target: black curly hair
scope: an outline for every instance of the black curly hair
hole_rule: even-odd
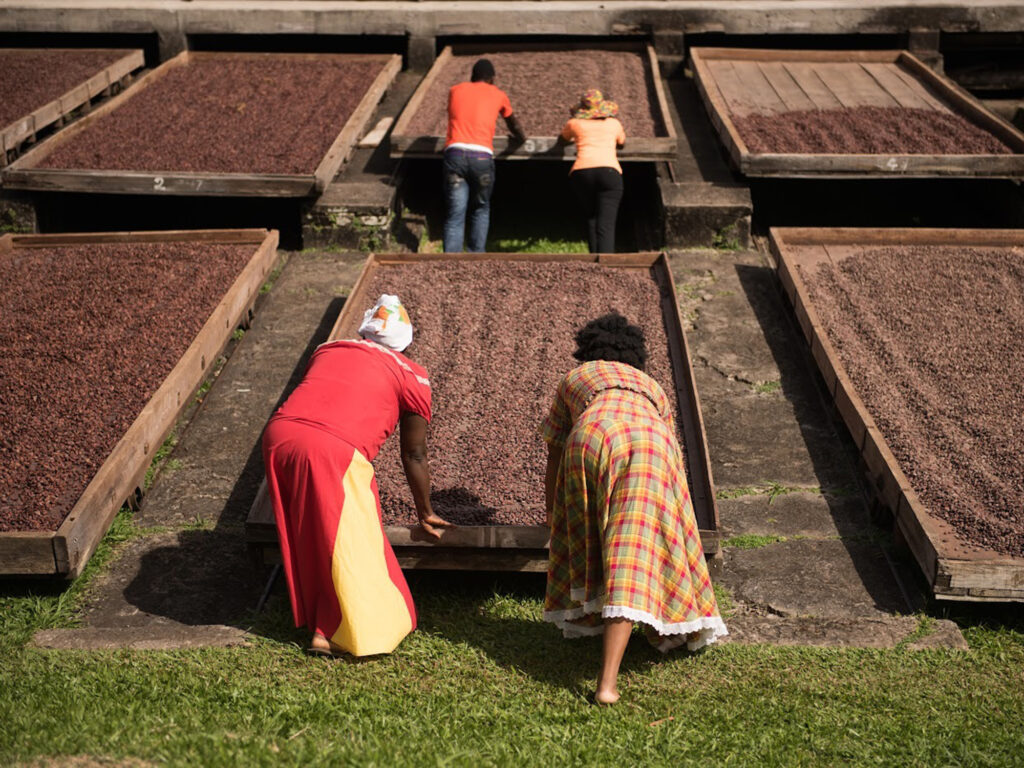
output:
[[[628,323],[627,319],[617,312],[613,311],[589,322],[577,332],[575,338],[577,345],[574,357],[581,362],[601,360],[625,363],[643,371],[647,357],[647,353],[643,331],[640,327]]]

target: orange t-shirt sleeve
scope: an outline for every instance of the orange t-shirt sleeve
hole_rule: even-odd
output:
[[[573,120],[569,120],[565,125],[562,130],[561,134],[562,138],[568,141],[573,141],[575,137],[575,132],[573,122]]]
[[[503,91],[498,91],[501,95],[501,101],[499,107],[499,111],[503,118],[509,118],[513,113],[513,109],[508,95]]]

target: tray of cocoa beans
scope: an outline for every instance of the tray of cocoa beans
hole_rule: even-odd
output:
[[[732,162],[741,173],[752,177],[837,178],[950,176],[1012,178],[1024,177],[1024,133],[989,110],[951,80],[934,71],[909,52],[900,50],[851,51],[732,49],[695,47],[691,52],[691,67],[705,107]]]
[[[391,136],[392,157],[438,157],[444,148],[447,132],[448,89],[460,82],[469,81],[474,63],[483,57],[491,61],[496,71],[494,84],[508,94],[513,110],[527,137],[524,143],[511,142],[503,118],[497,118],[494,142],[495,156],[500,159],[574,159],[575,147],[557,139],[584,91],[595,88],[620,107],[618,117],[628,138],[618,153],[620,160],[637,161],[671,160],[677,153],[676,133],[669,113],[655,53],[651,46],[637,43],[607,42],[570,44],[516,43],[480,45],[460,44],[445,47],[395,123]]]
[[[401,67],[401,56],[388,54],[282,54],[185,51],[144,75],[130,88],[40,146],[26,153],[2,172],[5,188],[122,194],[304,197],[321,193],[349,157],[377,105]]]
[[[593,256],[588,254],[371,255],[329,338],[355,338],[362,312],[382,293],[398,294],[408,310],[416,332],[407,354],[429,371],[433,394],[433,415],[428,435],[434,511],[459,527],[444,530],[439,542],[428,539],[420,530],[400,460],[397,434],[391,435],[374,461],[385,531],[403,567],[478,570],[546,570],[548,533],[545,523],[543,483],[547,449],[537,429],[551,406],[560,378],[579,363],[573,357],[576,331],[590,320],[614,310],[644,330],[648,353],[646,369],[676,404],[678,437],[685,457],[689,487],[705,551],[711,557],[719,551],[718,517],[702,418],[670,271],[662,253]],[[264,485],[251,509],[246,528],[249,542],[271,560],[277,542],[272,510]]]
[[[1024,230],[775,228],[770,233],[779,276],[829,392],[859,452],[868,490],[892,517],[898,539],[905,541],[938,599],[1024,601],[1024,436],[1020,418],[1024,403]]]
[[[168,434],[193,401],[193,394],[209,374],[239,324],[248,323],[258,293],[277,258],[278,232],[257,229],[43,235],[5,235],[0,238],[0,267],[6,279],[0,285],[0,545],[0,575],[57,575],[72,578],[81,572],[122,505],[142,498],[146,474]]]
[[[48,132],[59,127],[76,116],[88,112],[95,102],[118,93],[130,82],[133,73],[144,66],[143,50],[128,49],[34,49],[0,48],[0,167],[17,159],[24,145],[43,139]]]

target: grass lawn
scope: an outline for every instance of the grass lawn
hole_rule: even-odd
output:
[[[413,574],[410,579],[420,615],[420,628],[390,656],[359,662],[310,658],[300,651],[306,636],[291,628],[286,598],[276,594],[260,616],[240,617],[259,636],[250,647],[172,652],[84,652],[35,650],[24,646],[36,628],[73,625],[77,604],[118,543],[141,533],[123,513],[83,577],[65,591],[8,582],[0,585],[0,764],[35,763],[38,757],[76,755],[183,765],[667,765],[1019,765],[1024,751],[1024,620],[1017,609],[977,609],[957,615],[972,651],[837,650],[725,646],[694,655],[658,655],[636,636],[624,661],[621,705],[604,710],[587,703],[600,650],[599,638],[568,642],[540,620],[543,577]]]

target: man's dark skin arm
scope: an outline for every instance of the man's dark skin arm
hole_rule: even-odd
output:
[[[513,139],[518,143],[523,143],[527,139],[526,134],[517,118],[515,114],[513,114],[504,118],[508,129],[512,135]]]
[[[426,441],[427,421],[420,415],[406,411],[400,417],[400,445],[403,468],[412,493],[417,514],[422,528],[427,534],[435,539],[439,539],[441,534],[440,528],[456,527],[433,513],[430,499],[430,476]]]

